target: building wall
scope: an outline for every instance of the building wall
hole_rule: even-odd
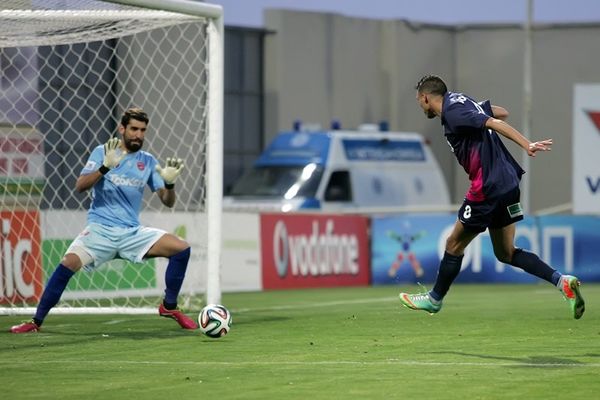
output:
[[[408,24],[402,21],[386,21],[385,26],[385,39],[381,42],[385,46],[382,52],[389,60],[386,70],[389,82],[390,101],[388,117],[391,130],[416,131],[429,137],[432,149],[441,165],[452,196],[455,179],[454,164],[454,158],[445,140],[442,140],[439,120],[430,120],[426,118],[416,102],[414,85],[423,74],[437,74],[446,78],[449,85],[453,85],[455,73],[455,67],[453,61],[455,42],[452,30],[445,28],[412,24]]]
[[[442,136],[439,120],[426,120],[415,102],[414,84],[422,75],[432,73],[444,76],[452,90],[461,91],[482,99],[487,98],[511,111],[509,122],[520,130],[523,125],[523,73],[524,33],[518,25],[472,26],[453,27],[411,23],[406,21],[384,21],[353,18],[339,15],[271,9],[265,12],[266,29],[273,32],[265,38],[265,141],[269,140],[280,130],[289,128],[296,119],[326,125],[333,119],[339,119],[343,127],[351,128],[365,122],[388,121],[392,130],[417,131],[431,138],[432,148],[443,168],[454,202],[460,202],[468,185],[466,174],[456,162]],[[530,212],[571,201],[572,121],[573,84],[600,81],[600,71],[597,67],[600,57],[600,25],[534,26],[533,43],[533,101],[531,119],[531,140],[538,140],[549,137],[555,140],[553,151],[530,159],[527,176],[530,186]],[[509,147],[517,160],[524,160],[523,151],[509,143]]]
[[[224,122],[224,193],[228,193],[236,179],[254,162],[264,147],[263,138],[264,127],[263,118],[263,47],[265,31],[257,29],[233,27],[226,27],[225,32],[224,111],[225,115]]]

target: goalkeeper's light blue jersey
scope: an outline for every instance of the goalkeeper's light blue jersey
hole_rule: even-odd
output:
[[[88,223],[96,223],[116,227],[130,227],[139,226],[139,215],[145,184],[154,192],[164,187],[164,181],[155,169],[158,162],[154,156],[147,152],[141,150],[134,153],[127,154],[121,161],[119,165],[111,170],[92,187],[92,202],[88,214]],[[99,145],[92,152],[80,175],[85,175],[96,171],[103,164],[104,154],[103,145]]]

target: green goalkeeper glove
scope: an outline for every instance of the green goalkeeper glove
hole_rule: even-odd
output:
[[[176,178],[180,175],[182,170],[184,167],[183,160],[179,158],[167,158],[165,168],[163,168],[159,165],[156,166],[156,170],[164,180],[166,185],[173,185]]]
[[[110,138],[104,145],[104,157],[103,166],[108,170],[112,169],[117,166],[126,155],[126,151],[119,151],[121,143],[121,140],[117,138]]]

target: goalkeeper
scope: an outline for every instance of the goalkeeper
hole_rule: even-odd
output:
[[[174,235],[159,229],[140,226],[139,215],[145,185],[157,193],[160,200],[166,207],[173,207],[176,199],[174,183],[184,167],[182,159],[167,158],[165,168],[161,167],[155,157],[142,149],[149,118],[141,108],[133,107],[125,111],[118,128],[121,138],[110,138],[106,144],[97,146],[93,151],[76,182],[76,190],[81,193],[92,188],[92,201],[88,214],[87,226],[75,239],[48,281],[35,314],[32,320],[12,327],[11,332],[16,333],[37,332],[51,308],[57,304],[71,277],[83,267],[90,269],[116,258],[120,258],[139,263],[146,258],[165,257],[169,259],[165,279],[166,287],[164,299],[158,308],[158,315],[174,319],[183,329],[197,329],[196,322],[177,309],[177,299],[185,274],[190,255],[190,247],[188,243]]]

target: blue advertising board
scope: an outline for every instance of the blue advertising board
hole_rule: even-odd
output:
[[[446,240],[456,220],[455,214],[439,214],[437,215],[408,215],[388,217],[373,217],[371,227],[371,280],[373,285],[406,282],[431,283],[435,281],[440,260],[443,255]],[[576,275],[583,281],[600,281],[600,216],[548,216],[546,217],[527,217],[517,224],[515,246],[533,251],[554,268],[562,272]],[[526,273],[520,269],[502,263],[496,260],[489,235],[487,231],[478,236],[466,250],[461,272],[455,282],[483,282],[530,283],[539,282],[539,279]]]
[[[600,216],[587,215],[571,216],[556,216],[546,216],[537,218],[540,231],[544,234],[540,237],[543,259],[559,270],[574,274],[583,282],[600,281]]]

